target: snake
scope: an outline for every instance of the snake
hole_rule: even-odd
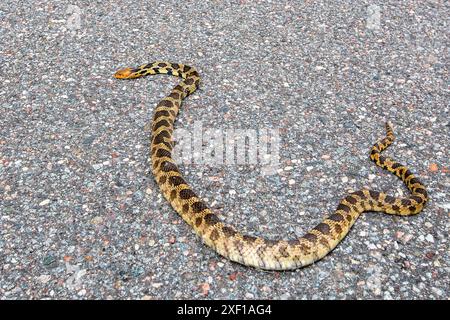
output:
[[[244,234],[231,225],[223,222],[199,196],[184,178],[172,156],[174,144],[173,136],[175,120],[184,99],[195,91],[200,86],[200,76],[195,67],[183,64],[160,61],[156,61],[136,67],[119,69],[113,76],[117,79],[134,79],[150,75],[165,74],[182,78],[181,82],[176,85],[168,95],[158,102],[151,123],[151,163],[153,176],[163,195],[173,208],[193,229],[205,244],[227,259],[240,264],[262,270],[293,270],[310,265],[326,256],[341,242],[361,214],[368,211],[382,212],[393,215],[408,216],[420,213],[428,200],[426,188],[414,174],[405,166],[381,154],[395,140],[391,122],[385,122],[386,136],[371,147],[370,158],[378,166],[394,174],[403,181],[411,194],[406,197],[394,197],[382,192],[364,188],[354,192],[349,192],[339,202],[335,211],[327,216],[317,225],[302,236],[295,239],[280,239],[274,240],[259,236]]]

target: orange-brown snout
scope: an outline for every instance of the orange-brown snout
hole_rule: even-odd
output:
[[[114,75],[115,78],[120,79],[125,79],[132,78],[133,70],[132,68],[125,68],[117,71]]]

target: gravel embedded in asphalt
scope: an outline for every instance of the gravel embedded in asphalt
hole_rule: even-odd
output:
[[[448,78],[448,3],[409,1],[370,6],[371,1],[263,1],[259,2],[155,1],[146,5],[131,1],[3,1],[0,5],[1,116],[0,121],[0,298],[5,299],[179,299],[184,298],[229,299],[449,299],[449,171],[448,148],[450,141]],[[263,176],[259,165],[181,165],[182,172],[194,188],[227,222],[248,233],[275,238],[301,236],[335,208],[348,191],[368,187],[397,196],[408,194],[401,181],[368,161],[369,147],[384,134],[383,123],[391,119],[398,140],[385,152],[414,171],[427,186],[431,199],[422,213],[416,216],[399,217],[367,212],[357,222],[349,234],[332,253],[314,265],[294,272],[263,272],[229,262],[204,245],[162,197],[151,174],[148,158],[149,131],[144,128],[151,118],[155,104],[180,80],[172,77],[158,76],[126,82],[111,77],[118,68],[143,64],[156,60],[165,60],[197,66],[202,78],[201,88],[185,101],[176,125],[192,133],[195,122],[201,120],[204,129],[278,129],[281,140],[279,171]]]

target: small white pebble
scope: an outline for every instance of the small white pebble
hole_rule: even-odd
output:
[[[409,242],[413,237],[413,235],[411,234],[407,234],[402,238],[402,242],[405,243]]]
[[[294,185],[295,184],[295,180],[294,179],[290,179],[288,182],[289,185]]]
[[[101,224],[103,222],[103,218],[101,216],[98,216],[94,217],[91,221],[91,223],[96,224]]]
[[[50,199],[46,199],[44,200],[38,204],[40,205],[38,206],[44,206],[49,204],[50,203]]]
[[[48,282],[51,278],[51,276],[49,275],[43,274],[45,275],[42,275],[38,277],[37,278],[38,281],[44,284]]]
[[[443,291],[441,289],[434,287],[433,287],[430,289],[434,292],[433,293],[440,297],[443,297]]]
[[[341,180],[343,183],[347,183],[348,181],[348,177],[345,176],[341,178]]]
[[[404,235],[404,232],[398,231],[396,233],[396,237],[397,239],[401,239]]]
[[[429,234],[424,238],[429,242],[434,243],[434,237],[430,234]]]
[[[289,171],[293,169],[293,167],[291,166],[287,166],[283,169],[286,171]]]
[[[313,168],[313,166],[307,166],[306,169],[308,172],[312,170]]]
[[[446,209],[450,209],[450,202],[448,203],[438,204],[439,207]]]

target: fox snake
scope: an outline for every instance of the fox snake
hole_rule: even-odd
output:
[[[368,211],[378,211],[403,216],[418,214],[429,199],[425,187],[407,167],[381,154],[395,139],[390,122],[386,123],[386,136],[371,148],[370,158],[378,166],[394,174],[402,180],[411,193],[409,197],[397,198],[378,191],[364,189],[347,194],[339,203],[335,211],[302,237],[290,240],[273,240],[242,234],[233,227],[220,221],[218,217],[199,197],[183,177],[172,157],[174,122],[184,98],[191,94],[198,88],[200,81],[199,74],[195,68],[182,64],[157,61],[134,68],[121,69],[113,75],[118,79],[131,79],[158,74],[166,74],[180,77],[183,79],[170,93],[157,104],[152,123],[151,136],[151,154],[152,172],[163,195],[175,210],[194,230],[204,243],[226,258],[245,265],[268,270],[283,270],[294,269],[309,265],[322,258],[335,248],[340,241],[345,237],[361,213]]]

